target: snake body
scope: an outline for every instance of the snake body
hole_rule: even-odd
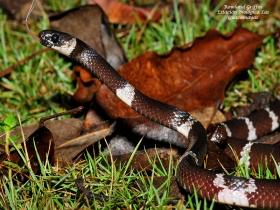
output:
[[[176,176],[179,184],[186,190],[191,193],[198,189],[197,194],[201,197],[227,204],[242,206],[266,208],[280,208],[280,180],[249,179],[224,175],[224,174],[206,170],[201,167],[207,151],[207,134],[201,123],[188,113],[177,108],[160,102],[150,98],[143,94],[132,86],[126,81],[92,48],[80,40],[66,33],[50,30],[45,30],[40,32],[39,36],[41,44],[51,48],[69,57],[86,68],[97,77],[113,91],[117,96],[129,106],[144,116],[160,124],[170,128],[184,135],[189,140],[189,147],[179,160]]]

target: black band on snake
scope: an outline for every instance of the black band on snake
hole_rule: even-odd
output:
[[[134,88],[119,75],[96,51],[80,40],[65,33],[49,30],[45,30],[39,33],[40,43],[51,48],[69,57],[83,66],[100,79],[105,84],[123,101],[129,106],[144,116],[160,124],[175,130],[184,135],[190,142],[187,150],[180,159],[177,169],[177,179],[179,184],[190,193],[194,192],[194,186],[198,191],[198,195],[209,200],[214,200],[220,203],[242,206],[268,208],[280,208],[280,180],[248,179],[230,176],[203,169],[200,165],[203,163],[207,150],[207,134],[202,124],[189,114],[177,108],[152,99],[146,96]],[[279,118],[277,122],[279,126]]]

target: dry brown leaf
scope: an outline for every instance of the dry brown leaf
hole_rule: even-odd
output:
[[[137,18],[141,21],[146,21],[144,20],[150,19],[154,21],[158,21],[161,16],[161,13],[147,9],[142,8],[133,6],[120,2],[113,0],[88,0],[88,4],[97,4],[101,7],[108,17],[108,18],[111,23],[120,24],[130,24],[135,23],[137,22]]]
[[[137,89],[150,97],[177,107],[183,110],[188,111],[216,106],[217,102],[223,102],[225,88],[230,81],[239,73],[250,66],[254,60],[256,48],[262,43],[262,37],[243,28],[237,28],[234,32],[224,35],[214,29],[209,30],[205,36],[197,38],[191,43],[180,48],[173,48],[171,52],[163,55],[159,55],[154,52],[148,52],[134,59],[130,62],[120,67],[118,72],[130,83]],[[97,96],[97,102],[105,111],[108,115],[114,119],[119,117],[123,118],[138,115],[134,111],[117,98],[106,86],[102,85]]]

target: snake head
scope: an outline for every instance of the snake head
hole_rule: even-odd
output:
[[[59,52],[60,53],[65,55],[69,57],[72,51],[75,49],[76,45],[76,38],[75,38],[70,35],[69,34],[53,30],[44,30],[39,33],[40,43],[43,45],[47,47],[49,47]]]

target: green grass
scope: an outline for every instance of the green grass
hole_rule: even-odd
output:
[[[162,196],[158,196],[158,190],[152,186],[147,186],[146,190],[140,191],[133,184],[135,180],[142,180],[146,177],[150,177],[150,182],[153,183],[153,177],[166,175],[170,177],[174,172],[176,166],[172,166],[167,170],[155,166],[151,174],[140,173],[129,168],[125,165],[118,167],[109,163],[106,155],[102,154],[94,159],[86,152],[84,161],[68,167],[55,166],[51,168],[48,164],[42,167],[42,176],[36,176],[30,172],[30,179],[22,185],[11,173],[1,179],[0,206],[6,209],[34,209],[34,205],[40,209],[66,209],[89,208],[83,197],[78,194],[74,181],[78,177],[82,176],[85,180],[85,184],[92,192],[110,197],[110,202],[96,201],[90,208],[119,209],[123,208],[132,209],[148,209],[167,208],[168,199],[166,191]],[[53,50],[30,59],[14,69],[11,75],[0,80],[0,122],[3,122],[9,113],[19,113],[22,119],[26,119],[31,116],[39,118],[48,115],[61,112],[71,108],[68,104],[71,96],[75,91],[75,85],[72,79],[71,63],[66,61]],[[179,46],[192,41],[198,36],[202,36],[211,28],[215,28],[223,33],[232,32],[237,26],[237,20],[228,21],[226,15],[216,15],[216,11],[225,4],[224,0],[214,9],[210,10],[210,1],[203,1],[199,7],[191,0],[185,6],[186,14],[182,15],[176,8],[170,15],[164,14],[159,23],[150,22],[146,24],[139,22],[133,25],[116,27],[116,34],[129,59],[131,59],[148,51],[154,51],[161,53],[171,50],[173,46]],[[279,60],[279,45],[271,35],[264,40],[264,42],[257,54],[254,65],[232,83],[226,93],[225,108],[235,105],[242,105],[247,103],[245,94],[250,92],[273,91],[274,86],[280,81]],[[23,25],[13,26],[4,13],[0,10],[0,72],[18,61],[44,48],[29,35]],[[271,10],[269,17],[271,27],[267,28],[267,19],[261,19],[257,21],[243,21],[242,26],[255,32],[262,33],[273,32],[280,25],[280,21],[274,17]],[[85,3],[85,1],[66,0],[60,1],[50,0],[43,8],[58,11],[66,10]],[[200,199],[194,195],[189,197],[185,205],[179,203],[173,207],[179,209],[195,208],[213,209],[213,204]],[[46,29],[50,25],[44,13],[38,21],[30,20],[29,25],[34,33],[38,34],[40,30]],[[238,167],[237,172],[244,177],[249,175],[248,169]],[[264,172],[260,167],[257,177],[272,177],[270,172]],[[35,124],[39,119],[31,119],[28,124]],[[118,29],[124,29],[128,32],[124,35]],[[265,2],[257,2],[266,8]],[[122,199],[119,203],[114,198]],[[179,3],[174,2],[175,9]],[[165,184],[168,190],[168,180]]]
[[[64,208],[75,209],[79,208],[92,209],[102,208],[103,209],[119,209],[123,208],[132,209],[163,209],[171,207],[168,203],[171,199],[168,196],[170,178],[174,173],[174,166],[170,165],[168,171],[162,167],[155,166],[153,159],[150,162],[154,169],[150,174],[145,173],[140,173],[131,169],[129,164],[133,157],[132,155],[128,163],[117,167],[109,162],[110,155],[101,153],[102,154],[94,159],[87,151],[85,154],[85,161],[72,164],[72,167],[61,167],[57,165],[52,167],[48,164],[41,164],[42,175],[36,176],[31,170],[27,182],[22,183],[10,173],[8,177],[3,176],[0,184],[1,188],[0,195],[0,207],[7,209],[34,209],[34,205],[39,209],[60,209]],[[212,209],[215,203],[209,204],[204,200],[199,199],[195,193],[193,196],[188,196],[187,204],[183,204],[179,202],[172,207],[176,209],[187,209],[188,204],[194,209],[201,207]],[[77,192],[75,181],[78,177],[82,177],[85,181],[84,186],[92,193],[110,200],[109,201],[97,200],[90,202],[81,194]],[[157,176],[168,176],[167,180],[157,190],[153,185],[153,179]],[[134,183],[137,180],[142,182],[145,189],[141,192]],[[158,192],[163,188],[167,188],[161,196]],[[145,184],[148,177],[149,185]]]
[[[277,84],[279,85],[280,78],[280,74],[279,67],[280,67],[279,54],[280,51],[279,44],[275,46],[275,41],[272,36],[268,36],[268,37],[264,39],[263,44],[258,52],[252,67],[246,71],[247,73],[244,78],[235,83],[230,90],[226,92],[225,107],[229,108],[230,106],[238,104],[239,105],[244,105],[248,103],[247,99],[243,96],[247,93],[254,92],[252,93],[263,92],[271,92],[275,96],[280,93],[277,90]]]
[[[71,96],[75,90],[75,85],[71,76],[72,72],[70,69],[71,63],[67,62],[56,53],[51,50],[25,62],[13,70],[12,74],[7,78],[1,78],[0,83],[0,101],[0,119],[3,119],[9,113],[20,113],[22,119],[25,119],[31,116],[41,117],[55,113],[57,113],[70,108],[68,104]],[[11,29],[11,26],[4,13],[0,10],[0,21],[1,19],[0,30],[1,46],[0,51],[1,71],[16,63],[18,61],[44,48],[44,47],[30,36],[24,27],[19,26],[15,29]],[[29,24],[32,28],[32,30],[36,35],[42,30],[48,28],[49,23],[45,16],[43,15],[39,22],[35,23],[30,20]],[[36,120],[29,122],[34,124]]]

